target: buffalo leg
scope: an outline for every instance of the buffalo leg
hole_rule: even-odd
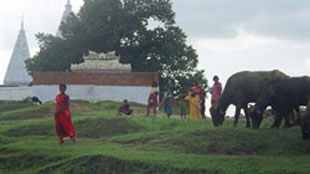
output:
[[[249,128],[251,127],[250,121],[248,113],[248,109],[247,105],[244,105],[243,108],[245,114],[246,120],[246,127]]]
[[[276,112],[276,117],[274,123],[273,122],[272,128],[279,128],[280,125],[282,120],[283,113],[281,112]]]
[[[292,112],[289,112],[284,114],[285,122],[285,127],[291,127],[290,119],[291,121],[290,117],[290,113]]]
[[[300,111],[299,107],[296,107],[295,110],[297,115],[296,116],[295,118],[295,114],[293,118],[294,119],[293,121],[293,125],[300,125]],[[294,110],[293,113],[294,114]]]
[[[237,105],[236,104],[236,108],[235,117],[234,126],[236,127],[238,123],[238,121],[240,114],[241,107]]]

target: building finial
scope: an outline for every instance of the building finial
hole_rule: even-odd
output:
[[[70,0],[67,0],[67,4],[65,5],[66,9],[66,12],[67,10],[69,14],[72,10],[72,6]]]
[[[24,30],[24,14],[22,14],[21,29],[22,30]]]

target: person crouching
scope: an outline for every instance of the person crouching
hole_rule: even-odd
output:
[[[121,115],[123,114],[127,116],[132,116],[133,110],[131,109],[130,108],[129,104],[127,99],[126,98],[123,102],[123,103],[122,107],[121,105],[118,111],[117,115]]]

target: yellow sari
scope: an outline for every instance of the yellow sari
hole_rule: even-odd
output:
[[[196,91],[196,89],[193,89],[191,93],[191,89],[188,94],[188,98],[190,110],[190,118],[193,119],[200,119],[201,117],[201,111],[200,102],[200,98]],[[192,96],[192,92],[193,94],[195,91],[196,95]]]

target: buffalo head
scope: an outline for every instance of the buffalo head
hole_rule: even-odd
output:
[[[258,108],[255,106],[254,107],[250,109],[249,115],[252,121],[252,124],[254,129],[258,129],[263,119],[263,111],[262,111]]]
[[[212,106],[210,109],[210,113],[212,118],[213,124],[216,128],[217,127],[223,124],[225,116],[225,111],[222,110],[216,105]]]

